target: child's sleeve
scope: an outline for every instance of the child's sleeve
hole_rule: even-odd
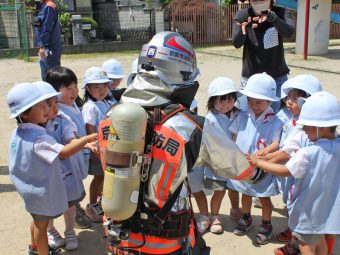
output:
[[[283,141],[281,150],[286,153],[290,155],[302,148],[301,141],[302,137],[302,132],[295,132],[290,135]]]
[[[94,126],[96,125],[96,121],[97,113],[94,106],[93,108],[92,105],[88,104],[83,105],[82,114],[84,121],[85,124],[89,124]]]
[[[287,167],[289,171],[295,179],[298,179],[304,176],[307,171],[308,162],[307,153],[305,148],[302,148],[292,155],[291,159],[286,163],[286,167]]]
[[[35,142],[33,147],[34,153],[35,153],[43,160],[50,164],[52,164],[55,159],[57,158],[64,147],[64,145],[60,144],[52,137],[46,134],[47,135],[40,136],[37,138]]]
[[[75,139],[77,139],[79,137],[78,134],[77,126],[73,122],[69,121],[68,120],[63,131],[63,137],[65,141],[69,141]]]
[[[240,126],[240,122],[242,117],[244,114],[243,112],[240,112],[235,118],[232,122],[229,128],[229,131],[234,134],[237,134]]]

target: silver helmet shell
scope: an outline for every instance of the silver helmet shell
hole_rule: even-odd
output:
[[[183,85],[194,81],[199,73],[197,66],[195,53],[192,47],[188,41],[178,33],[174,32],[159,32],[152,38],[150,42],[144,45],[140,54],[138,62],[138,73],[148,73],[156,76],[166,84],[175,85]]]

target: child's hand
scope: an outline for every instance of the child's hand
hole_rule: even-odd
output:
[[[264,156],[268,154],[269,152],[267,150],[263,149],[256,151],[254,155],[257,156]]]
[[[246,33],[246,30],[247,26],[251,26],[252,28],[256,28],[257,26],[257,24],[256,23],[252,23],[252,21],[251,16],[250,18],[249,16],[247,21],[241,23],[237,22],[237,25],[241,27],[243,35],[247,34]]]
[[[92,151],[90,152],[97,153],[98,153],[98,142],[96,141],[88,143],[84,146],[84,148],[89,149]]]
[[[89,135],[87,135],[87,140],[89,143],[94,142],[96,142],[98,139],[98,134],[97,133],[93,133]]]

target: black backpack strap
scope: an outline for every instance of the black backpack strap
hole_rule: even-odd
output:
[[[166,218],[171,210],[171,209],[176,201],[181,191],[183,184],[183,182],[182,182],[175,191],[170,197],[161,209],[155,214],[151,220],[151,224],[153,227],[160,228],[163,223],[164,223]]]

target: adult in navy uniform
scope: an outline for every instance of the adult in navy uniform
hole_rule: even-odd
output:
[[[61,39],[60,28],[60,24],[58,20],[58,12],[56,4],[51,0],[41,0],[42,6],[35,20],[36,34],[37,42],[39,49],[38,53],[40,57],[40,64],[42,80],[45,80],[46,76],[47,70],[53,67],[60,66],[60,61],[62,52]]]
[[[239,10],[233,18],[232,44],[237,48],[243,47],[241,85],[241,89],[245,87],[248,78],[254,74],[265,72],[276,80],[277,86],[276,92],[278,97],[280,97],[282,84],[288,79],[289,69],[286,64],[284,55],[283,38],[291,38],[294,32],[293,20],[290,11],[284,8],[273,6],[273,0],[249,0],[251,7]],[[245,98],[241,98],[240,106],[242,110],[247,110],[247,102]],[[271,106],[276,113],[279,109],[280,103],[275,103]]]

